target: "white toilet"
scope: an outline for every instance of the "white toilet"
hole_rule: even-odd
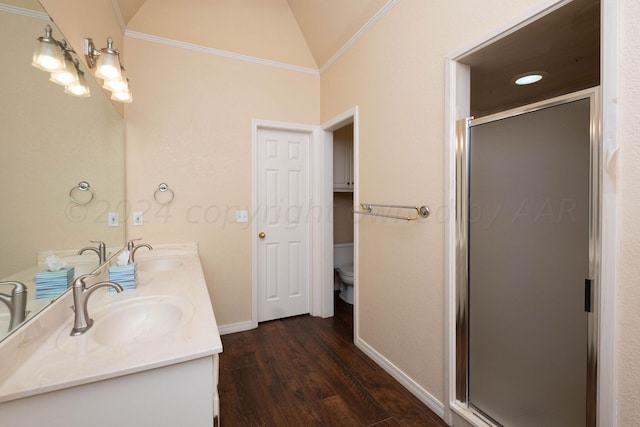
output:
[[[350,304],[353,304],[354,300],[353,292],[354,288],[354,277],[353,264],[347,264],[339,267],[335,269],[337,273],[340,280],[340,291],[339,295],[342,300]]]

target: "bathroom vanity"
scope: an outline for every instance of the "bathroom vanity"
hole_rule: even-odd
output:
[[[80,425],[103,426],[211,426],[215,417],[219,417],[218,376],[218,357],[223,349],[195,244],[182,245],[154,245],[154,251],[136,253],[138,287],[119,293],[98,289],[89,301],[88,311],[95,324],[81,336],[69,336],[73,324],[72,295],[69,291],[0,344],[0,424],[28,426],[71,426]],[[99,280],[106,280],[108,275],[106,268]]]

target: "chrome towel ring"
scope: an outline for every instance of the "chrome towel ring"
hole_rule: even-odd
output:
[[[174,191],[169,188],[168,184],[164,183],[160,183],[157,190],[154,193],[154,199],[159,203],[163,205],[165,205],[169,204],[173,201],[174,197]],[[163,201],[160,200],[158,196],[163,193],[166,193],[164,192],[168,192],[169,196]]]
[[[84,205],[89,203],[94,197],[94,193],[90,185],[87,181],[80,181],[77,186],[71,188],[69,195],[69,199],[74,203],[80,205]],[[89,197],[84,200],[81,200],[77,197],[82,194],[88,190]]]

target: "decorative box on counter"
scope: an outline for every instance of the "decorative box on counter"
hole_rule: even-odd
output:
[[[36,273],[35,279],[36,283],[36,299],[55,298],[72,285],[74,278],[75,270],[73,266],[55,271],[49,271],[49,270]]]
[[[109,280],[115,282],[119,284],[125,289],[135,289],[137,285],[137,261],[132,263],[124,266],[111,266],[109,269]],[[112,287],[109,291],[115,292]]]

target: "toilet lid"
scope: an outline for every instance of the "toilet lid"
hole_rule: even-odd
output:
[[[352,276],[354,275],[353,270],[353,264],[348,264],[346,265],[340,266],[338,269],[344,274],[347,276]]]

